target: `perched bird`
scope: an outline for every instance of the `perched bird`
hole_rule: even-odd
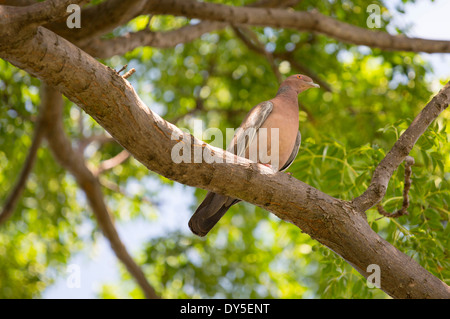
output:
[[[267,145],[269,156],[271,147],[274,142],[278,142],[278,159],[264,164],[276,170],[284,171],[291,165],[298,153],[301,141],[301,135],[299,131],[299,117],[298,94],[312,87],[320,87],[307,76],[298,74],[290,76],[282,83],[275,97],[271,100],[262,102],[251,109],[236,132],[227,150],[239,156],[249,158],[249,150],[260,137],[267,139]],[[192,232],[199,236],[205,236],[215,225],[231,206],[239,202],[241,200],[232,198],[211,192],[208,192],[205,198],[194,213],[189,222],[189,226]],[[278,129],[278,141],[271,141],[271,129]],[[265,128],[267,133],[263,135],[261,128]],[[256,160],[261,163],[259,156]]]

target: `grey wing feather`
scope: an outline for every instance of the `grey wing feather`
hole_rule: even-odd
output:
[[[299,130],[298,132],[295,144],[291,154],[284,166],[279,170],[282,172],[283,172],[289,168],[289,167],[293,162],[298,154],[301,143],[301,134]]]
[[[227,151],[231,152],[240,157],[244,156],[246,150],[256,136],[257,131],[265,121],[272,111],[273,109],[273,103],[269,101],[266,101],[259,104],[252,109],[247,116],[243,121],[241,125],[236,132],[230,144],[227,148]]]
[[[213,193],[214,192],[208,192],[204,200],[197,209],[189,221],[189,226],[193,233],[201,236],[205,236],[221,218],[231,206],[239,202],[240,200]],[[241,157],[245,154],[246,150],[255,137],[257,131],[265,121],[273,109],[273,102],[267,101],[259,104],[252,109],[242,123],[236,132],[227,150]]]

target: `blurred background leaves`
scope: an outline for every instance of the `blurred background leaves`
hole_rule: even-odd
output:
[[[341,43],[321,35],[269,28],[251,28],[264,48],[274,56],[280,73],[285,76],[307,70],[327,84],[330,90],[310,90],[300,95],[300,128],[303,140],[299,155],[289,170],[295,177],[335,197],[348,200],[362,193],[368,185],[375,167],[434,93],[426,76],[432,74],[432,68],[416,53],[392,52]],[[261,209],[241,202],[231,209],[206,239],[193,236],[184,224],[177,224],[176,230],[155,236],[150,234],[142,247],[130,247],[158,293],[169,298],[387,298],[381,290],[368,288],[364,278],[338,256],[295,228]],[[192,129],[194,119],[203,119],[205,127],[236,128],[251,107],[274,96],[279,83],[268,60],[245,45],[231,28],[203,35],[193,42],[162,50],[148,47],[136,49],[122,57],[114,57],[103,62],[117,69],[127,63],[138,71],[129,80],[150,108],[178,126]],[[0,228],[0,298],[37,298],[60,276],[74,254],[91,249],[98,239],[99,232],[83,194],[78,189],[72,177],[59,167],[45,145],[39,150],[36,165],[13,217]],[[419,140],[411,153],[416,163],[413,167],[409,214],[396,220],[381,217],[375,209],[367,211],[369,224],[379,234],[439,278],[449,284],[449,266],[450,142],[449,114],[447,110],[437,119]],[[0,200],[2,204],[20,171],[30,144],[39,104],[38,81],[0,59]],[[168,218],[158,202],[158,194],[164,187],[174,187],[175,183],[148,171],[134,159],[130,159],[102,175],[106,200],[117,222],[144,219],[149,225]],[[316,9],[325,14],[355,25],[366,27],[366,0],[304,1],[295,6],[296,11]],[[66,130],[75,145],[84,137],[102,133],[103,129],[71,103],[66,102],[64,122]],[[105,283],[97,295],[104,298],[140,298],[144,295],[121,265],[120,282]],[[404,172],[403,163],[391,179],[383,204],[386,210],[393,211],[401,207]],[[91,143],[84,152],[89,165],[95,166],[120,152],[120,146],[114,143]],[[154,16],[150,27],[156,31],[173,29],[198,21],[168,16]],[[382,1],[371,1],[382,8],[383,29],[390,25],[392,16],[401,14],[404,4],[414,2],[403,0],[394,12],[386,10]],[[109,36],[142,29],[147,25],[149,17],[138,17]],[[207,191],[197,189],[191,211],[203,198]],[[228,1],[216,0],[220,4],[245,5],[252,1]],[[396,28],[401,34],[408,29]],[[291,61],[281,58],[288,54]]]

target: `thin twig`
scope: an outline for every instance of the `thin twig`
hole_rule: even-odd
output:
[[[121,164],[129,158],[130,156],[129,152],[125,150],[123,150],[115,156],[111,158],[100,163],[99,167],[97,169],[93,174],[97,176],[104,172],[113,168]]]
[[[115,71],[119,74],[128,67],[128,64],[125,64],[122,68],[117,71]]]
[[[115,139],[110,136],[109,136],[104,133],[97,135],[93,135],[80,139],[78,143],[78,152],[83,153],[86,148],[92,143],[99,143],[102,145],[106,143],[113,142],[115,142]]]
[[[131,69],[123,75],[121,76],[125,79],[129,78],[130,76],[136,72],[137,71],[133,68]],[[122,68],[115,72],[120,75],[121,72],[125,70],[128,66],[128,64],[125,64]]]
[[[240,27],[232,26],[235,33],[242,41],[248,48],[266,57],[279,83],[282,83],[283,79],[278,67],[277,63],[275,61],[273,54],[267,51],[264,46],[259,40],[254,32],[247,27],[243,26],[238,26]]]
[[[407,156],[405,159],[405,175],[404,182],[403,199],[402,208],[393,213],[389,213],[385,210],[381,204],[377,205],[378,212],[382,215],[386,217],[392,218],[396,218],[400,217],[404,215],[408,215],[407,209],[409,206],[409,198],[408,194],[411,186],[411,176],[412,172],[411,167],[415,162],[413,157]]]
[[[132,197],[134,195],[129,194],[126,190],[119,185],[105,178],[106,177],[99,176],[99,179],[102,186],[108,189],[117,193],[119,193],[128,198]],[[152,206],[160,206],[160,203],[152,200],[149,197],[140,195],[139,200],[148,204]]]
[[[130,77],[130,76],[136,72],[137,71],[133,68],[131,69],[122,76],[125,80],[126,79]]]
[[[274,57],[288,61],[292,67],[301,73],[302,73],[310,77],[315,82],[320,85],[320,87],[329,92],[333,92],[331,86],[313,71],[312,70],[296,60],[292,52],[285,52],[281,53],[274,53]]]

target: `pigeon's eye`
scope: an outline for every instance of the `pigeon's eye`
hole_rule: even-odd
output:
[[[301,75],[297,75],[298,80],[299,79],[302,79],[302,76]]]

